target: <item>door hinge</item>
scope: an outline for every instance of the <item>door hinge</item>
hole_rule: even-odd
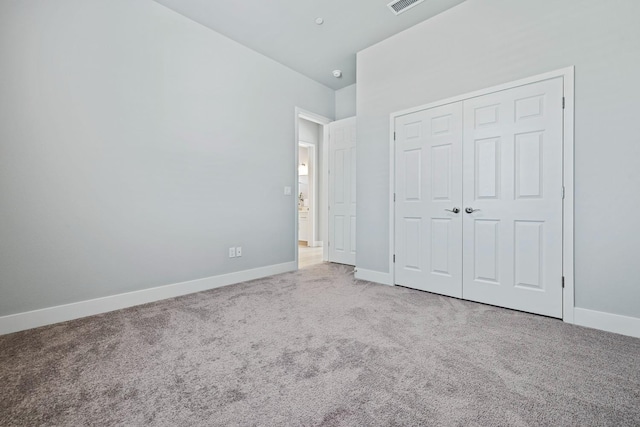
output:
[[[396,261],[396,256],[394,253],[393,258],[393,263],[397,262]]]
[[[565,286],[565,278],[566,277],[562,276],[562,287],[564,290]]]
[[[394,193],[393,196],[393,200],[395,203],[396,199],[396,193]]]
[[[562,199],[565,199],[565,188],[563,185],[562,190]]]
[[[563,97],[562,100],[562,108],[565,109],[566,101],[565,102],[565,97]]]
[[[396,133],[394,130],[393,136],[394,142],[396,139]]]

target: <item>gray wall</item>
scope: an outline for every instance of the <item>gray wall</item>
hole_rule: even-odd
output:
[[[359,53],[357,65],[358,156],[357,182],[358,202],[357,267],[388,273],[389,113],[572,65],[576,65],[575,98],[575,228],[576,307],[640,318],[640,264],[637,260],[640,234],[640,222],[635,218],[640,209],[640,138],[637,125],[640,114],[640,2],[633,0],[606,2],[599,0],[469,0],[448,11]]]
[[[352,84],[336,91],[335,94],[335,119],[338,120],[351,117],[356,116],[356,92],[357,84]]]
[[[295,106],[332,118],[335,92],[149,0],[2,0],[0,10],[0,316],[82,300],[285,262],[294,261],[294,196],[283,196],[283,186],[295,186]],[[243,258],[228,259],[227,247],[243,246]]]

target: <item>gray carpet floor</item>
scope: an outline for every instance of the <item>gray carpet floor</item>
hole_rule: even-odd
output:
[[[561,321],[397,287],[390,287],[352,279],[351,268],[323,263],[295,272],[0,337],[0,426],[27,425],[294,426],[574,426],[640,426],[640,340],[566,324]]]

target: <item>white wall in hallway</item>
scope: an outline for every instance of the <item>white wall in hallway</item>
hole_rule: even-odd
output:
[[[521,0],[468,0],[459,6],[358,53],[357,101],[358,127],[357,189],[358,203],[357,268],[388,273],[389,255],[388,229],[389,171],[389,114],[393,112],[569,66],[575,65],[575,293],[577,308],[640,318],[640,263],[636,262],[640,222],[635,217],[640,208],[640,167],[640,139],[636,126],[640,112],[640,28],[637,24],[640,2],[633,0],[606,2],[598,0]]]
[[[283,186],[295,187],[295,106],[333,118],[335,102],[333,91],[152,1],[122,0],[25,0],[0,2],[0,296],[0,316],[294,261],[294,195],[283,196]],[[227,249],[232,246],[243,246],[243,257],[229,259]]]
[[[309,174],[306,175],[299,175],[299,188],[298,197],[300,197],[300,192],[303,198],[309,198]],[[309,169],[309,149],[303,146],[299,146],[298,151],[299,149],[298,158],[299,156],[298,164],[300,165],[304,164]]]
[[[315,203],[316,231],[316,239],[321,242],[324,231],[323,225],[326,220],[326,213],[320,204],[323,191],[322,171],[323,163],[322,152],[323,154],[322,126],[318,124],[305,119],[299,118],[299,140],[306,143],[316,145],[316,164],[311,165],[310,174],[316,167],[317,171],[318,186]]]

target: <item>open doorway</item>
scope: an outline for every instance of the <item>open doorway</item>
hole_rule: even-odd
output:
[[[296,114],[296,143],[295,147],[296,169],[296,214],[295,218],[296,228],[296,257],[299,268],[321,263],[327,260],[324,246],[327,227],[327,186],[328,180],[325,162],[328,137],[328,126],[330,119],[297,109]]]
[[[305,142],[301,139],[298,145],[298,228],[299,262],[299,268],[311,265],[317,264],[322,262],[322,246],[323,242],[318,239],[319,230],[318,223],[319,213],[316,208],[318,204],[317,184],[317,145],[309,142]],[[312,129],[314,134],[317,134],[315,127],[320,126],[314,123]]]

